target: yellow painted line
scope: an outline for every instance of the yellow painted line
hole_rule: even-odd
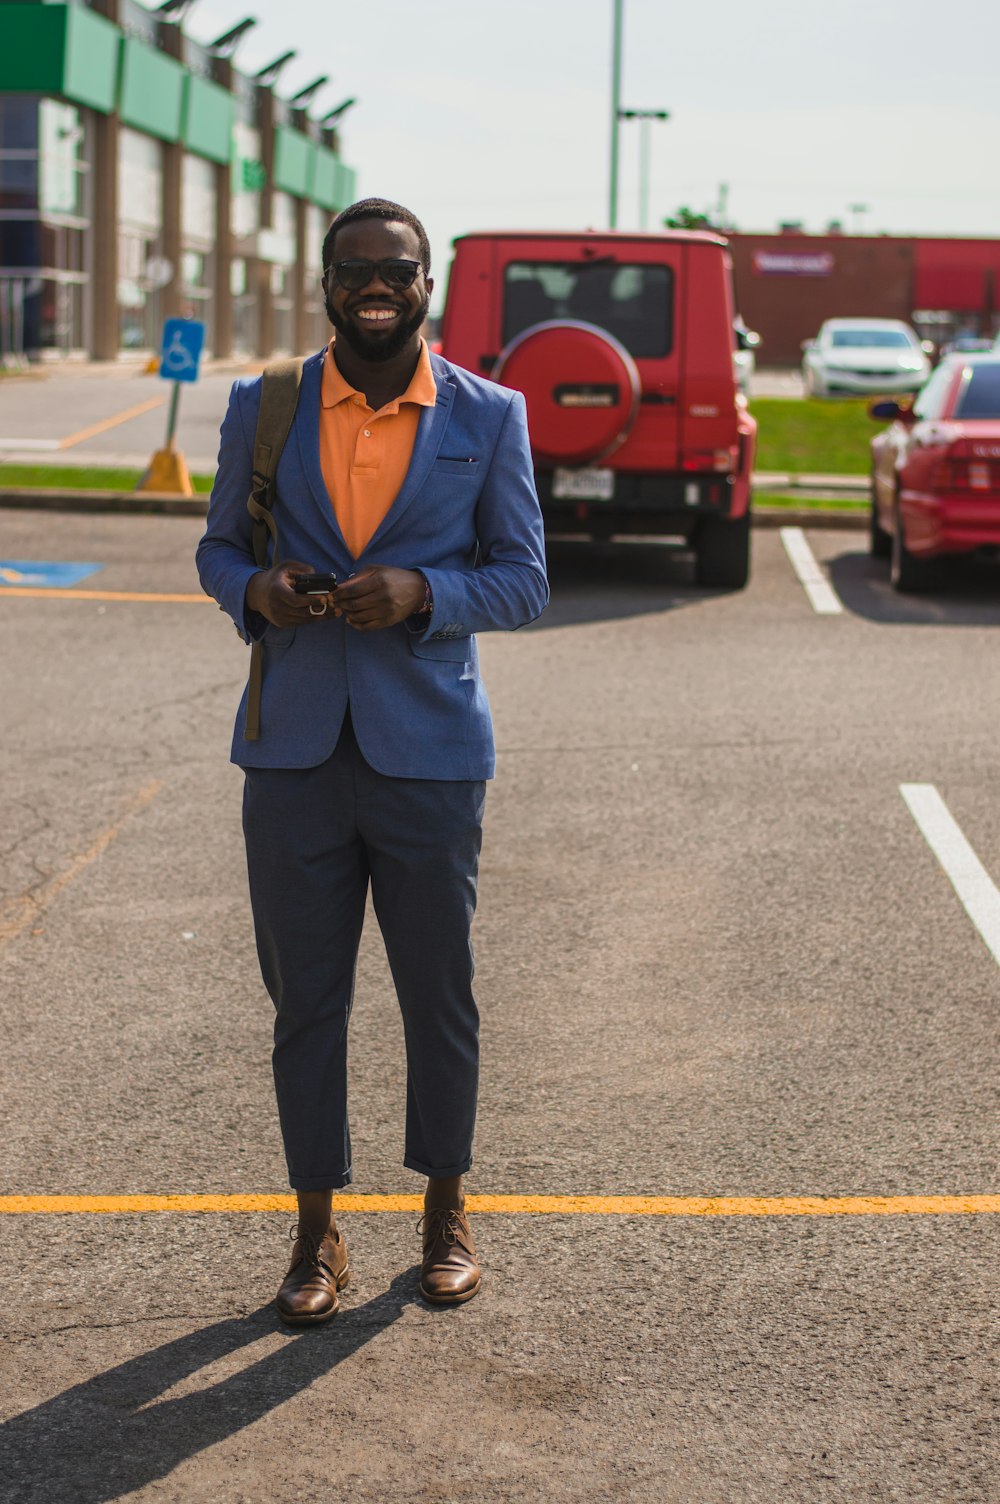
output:
[[[60,441],[58,447],[63,450],[83,442],[143,414],[164,406],[166,402],[166,397],[158,397],[136,405],[117,414],[70,435]]]
[[[1000,1214],[1000,1194],[956,1196],[731,1197],[689,1197],[470,1195],[465,1202],[468,1210],[475,1213],[709,1217],[951,1215]],[[297,1202],[292,1194],[202,1195],[59,1196],[0,1196],[0,1214],[31,1214],[72,1213],[105,1214],[174,1212],[207,1213],[294,1212]],[[418,1195],[335,1194],[335,1207],[338,1212],[421,1212],[424,1203]]]
[[[10,597],[45,598],[125,602],[214,604],[206,594],[98,591],[64,588],[25,588],[14,586],[0,586],[0,596]]]
[[[6,902],[0,908],[0,946],[12,941],[37,920],[61,892],[97,860],[131,820],[154,799],[164,786],[158,779],[148,784],[134,795],[117,821],[103,831],[86,850],[74,858],[65,869],[40,887]]]

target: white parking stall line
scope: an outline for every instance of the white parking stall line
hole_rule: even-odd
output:
[[[963,906],[996,961],[1000,964],[1000,893],[933,784],[901,784],[900,792],[922,834],[943,868]]]
[[[785,527],[780,529],[781,540],[794,570],[803,587],[812,606],[818,614],[839,614],[843,612],[842,604],[820,568],[800,527]]]
[[[43,452],[56,451],[59,447],[59,440],[49,439],[0,438],[0,451],[20,452],[19,451]]]

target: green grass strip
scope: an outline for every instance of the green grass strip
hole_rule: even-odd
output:
[[[777,494],[755,491],[753,495],[753,507],[825,512],[832,511],[851,513],[866,513],[870,504],[866,500],[839,498],[820,498],[810,494],[802,495]]]
[[[134,492],[144,472],[133,469],[12,464],[0,464],[0,488],[40,488],[52,490],[94,490],[128,492]],[[194,491],[199,494],[211,492],[214,476],[191,475]]]
[[[866,475],[870,473],[870,446],[872,438],[886,425],[875,422],[867,416],[867,399],[818,400],[813,399],[761,398],[752,400],[750,410],[758,422],[758,440],[755,468],[760,471],[795,474]]]

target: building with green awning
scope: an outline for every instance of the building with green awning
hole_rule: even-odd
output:
[[[355,171],[342,161],[336,130],[310,117],[304,103],[279,98],[275,84],[282,60],[256,78],[238,72],[231,59],[242,28],[206,47],[193,41],[172,14],[183,14],[184,5],[153,12],[134,0],[0,0],[0,359],[84,354],[101,360],[158,348],[164,317],[193,317],[206,323],[206,346],[216,357],[306,350],[326,338],[320,286],[322,238],[333,215],[355,198]]]

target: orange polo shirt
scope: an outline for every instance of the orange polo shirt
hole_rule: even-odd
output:
[[[320,456],[323,477],[339,527],[354,558],[358,558],[391,507],[406,476],[415,440],[420,408],[436,405],[437,391],[426,341],[422,340],[417,367],[403,395],[374,412],[365,397],[349,385],[335,364],[332,339],[325,353],[322,377],[320,425]]]

